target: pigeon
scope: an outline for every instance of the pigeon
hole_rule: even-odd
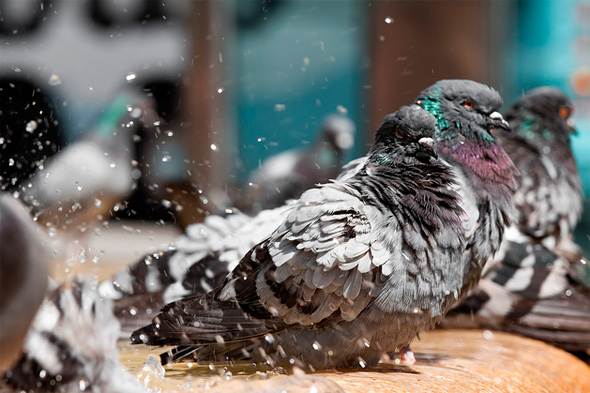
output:
[[[477,283],[486,264],[499,249],[506,228],[514,219],[514,208],[512,196],[516,186],[515,176],[519,173],[513,162],[497,141],[492,132],[499,130],[510,131],[510,126],[499,112],[503,102],[498,92],[491,87],[469,80],[441,80],[421,92],[414,102],[435,116],[439,130],[437,141],[437,150],[441,156],[455,168],[461,197],[466,215],[463,221],[468,246],[464,255],[463,272],[464,283],[458,299],[463,298]]]
[[[0,374],[12,365],[18,358],[27,331],[44,297],[47,283],[49,266],[48,261],[49,255],[41,245],[37,228],[32,221],[25,207],[10,195],[1,193],[0,198],[0,353]]]
[[[238,195],[233,197],[233,206],[248,214],[255,214],[265,209],[269,209],[281,206],[288,200],[298,198],[302,192],[317,184],[325,182],[338,176],[348,152],[353,148],[356,128],[353,122],[347,117],[340,115],[330,115],[322,122],[319,134],[315,142],[306,149],[295,148],[272,156],[264,161],[261,166],[250,175],[246,189]]]
[[[590,347],[590,289],[576,280],[576,265],[583,262],[579,248],[572,240],[572,231],[581,217],[582,205],[582,189],[576,163],[570,147],[570,136],[575,130],[572,120],[573,104],[559,89],[542,86],[532,90],[516,102],[506,116],[513,130],[512,134],[499,134],[498,139],[522,174],[517,179],[518,187],[513,196],[518,216],[517,224],[508,230],[499,252],[485,270],[478,286],[465,300],[452,310],[443,323],[444,327],[472,327],[491,328],[516,333],[548,342],[573,352],[586,352]]]
[[[293,365],[306,370],[374,366],[386,352],[405,348],[420,331],[431,329],[453,303],[463,284],[461,261],[465,250],[459,194],[450,187],[455,183],[452,168],[436,156],[433,139],[436,126],[434,117],[419,107],[403,107],[385,118],[363,168],[347,182],[334,181],[306,191],[292,206],[288,216],[272,235],[251,249],[219,288],[202,296],[190,296],[166,306],[151,324],[134,332],[131,343],[180,346],[162,361],[188,358],[203,361],[248,358],[257,363],[286,367]]]
[[[79,278],[71,282],[69,289],[64,285],[54,288],[47,294],[26,337],[23,354],[16,365],[4,373],[1,379],[3,383],[19,391],[36,392],[58,391],[62,392],[85,391],[97,393],[147,393],[147,389],[125,370],[119,362],[116,342],[118,335],[119,323],[112,314],[110,301],[99,297],[95,281]]]
[[[92,131],[87,132],[81,139],[69,145],[54,156],[47,160],[31,178],[21,186],[18,192],[20,199],[32,208],[32,213],[39,222],[48,227],[73,232],[84,231],[132,192],[138,174],[134,174],[134,143],[133,136],[140,126],[149,127],[154,115],[153,104],[150,98],[134,92],[120,94],[105,110]]]

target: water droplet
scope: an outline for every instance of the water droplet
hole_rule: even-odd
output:
[[[0,145],[4,144],[5,140],[3,137],[0,137]]]
[[[133,316],[135,316],[137,314],[137,310],[135,308],[131,308],[129,311],[129,314]]]
[[[15,162],[13,158],[9,158],[8,162],[9,164],[9,166],[14,166]]]
[[[38,124],[37,123],[35,120],[30,120],[26,125],[25,130],[30,133],[37,129]]]
[[[127,81],[131,81],[135,79],[136,79],[136,74],[134,73],[129,73],[128,75],[127,73],[126,79]]]
[[[87,382],[84,380],[80,380],[79,383],[79,387],[80,391],[85,391],[87,386]]]
[[[162,157],[162,162],[167,162],[172,158],[169,155],[165,155],[167,156]]]
[[[568,297],[572,295],[572,291],[568,289],[569,290],[566,290],[565,294],[567,295],[565,296],[569,296]]]
[[[485,330],[483,333],[483,337],[487,340],[493,340],[494,338],[494,334],[489,330]]]
[[[162,201],[162,205],[167,208],[170,208],[172,205],[171,201],[167,200],[168,199],[163,199]]]
[[[218,148],[217,147],[215,144],[211,144],[210,146],[211,150],[216,151],[217,151]]]
[[[92,261],[94,264],[98,264],[99,260],[100,259],[96,256],[94,256],[92,260]]]
[[[219,94],[223,93],[224,89],[220,87],[220,88],[217,89],[217,91]]]
[[[343,115],[347,115],[348,111],[345,107],[341,105],[337,105],[337,107],[336,108],[339,113]]]
[[[227,381],[231,380],[233,375],[231,371],[227,371],[224,376]]]
[[[139,108],[133,108],[130,114],[131,117],[136,119],[140,117],[142,113],[142,110]]]
[[[116,163],[112,162],[112,164],[111,162],[109,166],[112,168],[115,168],[116,167]]]
[[[169,130],[166,132],[166,134],[168,137],[172,137],[174,135],[173,131]]]
[[[315,342],[312,345],[313,349],[317,351],[321,350],[322,346],[316,341],[313,341]]]
[[[264,338],[267,343],[272,344],[275,342],[275,339],[273,335],[269,334],[266,334]]]
[[[161,122],[160,120],[155,120],[157,121],[154,121],[153,125],[156,127],[160,126]]]
[[[394,23],[394,19],[393,18],[388,16],[389,17],[387,17],[383,20],[385,20],[385,23],[390,24]]]
[[[52,86],[56,86],[61,84],[61,80],[59,76],[57,74],[53,74],[49,77],[48,84]]]
[[[286,105],[282,104],[275,104],[274,109],[274,110],[278,112],[283,111],[286,109]]]
[[[464,144],[465,142],[465,136],[461,134],[457,134],[457,136],[456,137],[460,144]]]
[[[542,150],[543,150],[543,153],[547,155],[550,154],[551,150],[552,149],[548,146],[544,146]]]

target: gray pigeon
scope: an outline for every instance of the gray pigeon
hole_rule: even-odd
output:
[[[0,374],[18,359],[26,333],[45,294],[48,276],[48,254],[41,244],[37,230],[24,206],[8,194],[0,194],[0,354]]]
[[[298,198],[302,192],[318,184],[338,176],[344,163],[348,152],[353,148],[356,129],[355,125],[349,118],[339,115],[330,115],[322,122],[319,134],[315,142],[306,149],[299,148],[288,150],[270,157],[264,161],[260,167],[251,174],[248,180],[249,185],[244,191],[233,197],[233,206],[248,214],[255,214],[265,209],[269,209],[281,206],[288,200]]]
[[[437,138],[437,150],[441,156],[455,168],[461,197],[466,216],[463,221],[465,236],[468,246],[464,257],[463,270],[464,285],[459,296],[464,297],[477,283],[485,265],[499,249],[505,228],[513,221],[514,211],[512,195],[516,186],[515,177],[518,171],[509,157],[499,144],[491,132],[497,130],[510,130],[509,125],[498,112],[502,105],[502,99],[495,90],[485,85],[468,80],[441,80],[420,93],[415,102],[434,115],[440,131]]]
[[[576,281],[576,265],[580,263],[581,257],[579,249],[572,241],[572,232],[581,215],[582,205],[581,183],[570,145],[570,135],[575,132],[571,118],[573,104],[560,90],[544,87],[532,90],[515,103],[506,116],[513,130],[513,134],[500,134],[498,139],[521,172],[521,176],[517,177],[518,187],[514,195],[514,202],[518,212],[518,224],[508,230],[500,251],[487,267],[477,288],[449,314],[444,323],[445,327],[480,327],[500,329],[543,340],[574,352],[583,352],[590,349],[590,289]]]
[[[454,177],[450,166],[437,159],[434,146],[435,119],[420,107],[405,107],[386,117],[376,136],[376,141],[363,168],[347,182],[335,181],[307,191],[294,204],[286,219],[271,236],[250,250],[220,288],[203,296],[192,296],[167,305],[151,324],[133,333],[132,342],[153,345],[181,345],[171,354],[170,361],[190,357],[198,361],[249,358],[253,361],[282,366],[294,365],[309,370],[339,367],[365,367],[375,365],[384,353],[406,347],[419,331],[431,329],[452,305],[463,285],[461,260],[465,248],[459,195],[451,189]]]
[[[92,131],[87,132],[84,137],[68,146],[51,158],[26,182],[19,189],[20,198],[32,208],[34,216],[42,224],[71,232],[84,231],[100,217],[104,217],[115,204],[121,201],[131,193],[134,187],[133,162],[135,158],[133,136],[140,126],[151,126],[155,117],[152,100],[144,95],[133,93],[124,93],[119,96],[104,112]]]
[[[76,392],[81,391],[97,393],[147,393],[147,389],[125,370],[118,360],[118,350],[116,343],[119,331],[119,323],[112,314],[110,301],[100,298],[97,291],[95,282],[78,279],[71,283],[70,288],[63,286],[54,289],[48,293],[27,335],[22,356],[16,365],[1,376],[4,383],[20,391],[35,392]]]

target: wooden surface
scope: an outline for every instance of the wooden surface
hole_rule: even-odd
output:
[[[535,392],[559,393],[590,392],[590,367],[570,354],[544,343],[503,333],[477,330],[442,330],[423,334],[421,340],[411,345],[417,357],[417,364],[410,366],[397,364],[393,361],[383,362],[375,369],[359,371],[334,371],[305,375],[288,376],[275,373],[262,374],[250,369],[237,367],[227,370],[220,366],[211,371],[205,366],[181,364],[167,370],[165,379],[149,378],[148,386],[161,388],[164,392],[278,392],[346,392],[350,393],[421,392],[453,393],[490,392],[530,393]],[[149,353],[146,347],[125,347],[122,352],[122,362],[143,381],[149,374],[141,368]],[[155,349],[150,354],[158,355],[163,350]]]

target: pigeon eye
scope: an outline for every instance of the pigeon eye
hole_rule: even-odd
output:
[[[395,131],[395,137],[398,139],[403,139],[405,137],[405,133],[402,129],[398,128],[396,128]]]
[[[559,110],[559,116],[564,119],[568,119],[571,114],[570,109],[567,107],[560,107]]]
[[[474,106],[474,102],[470,100],[466,100],[461,104],[465,107],[469,109],[472,109]]]

